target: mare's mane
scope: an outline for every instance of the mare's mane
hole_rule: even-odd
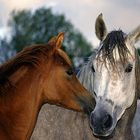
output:
[[[113,31],[109,33],[108,34],[104,41],[102,42],[101,43],[101,47],[98,52],[97,54],[97,58],[101,58],[99,57],[101,56],[103,62],[106,64],[107,60],[111,65],[111,66],[115,67],[116,65],[116,60],[114,56],[113,50],[117,48],[120,59],[121,62],[124,67],[125,62],[126,63],[128,59],[128,54],[130,54],[130,53],[125,43],[125,34],[120,30],[116,31]]]

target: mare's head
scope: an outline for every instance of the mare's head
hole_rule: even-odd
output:
[[[91,126],[93,130],[94,135],[99,136],[107,136],[111,135],[116,126],[117,122],[121,118],[125,111],[127,109],[132,105],[135,100],[136,96],[136,75],[138,64],[137,65],[138,58],[134,45],[140,38],[140,26],[128,35],[123,32],[120,30],[111,31],[110,33],[107,33],[107,30],[101,14],[97,17],[95,28],[96,26],[96,34],[99,40],[100,40],[100,44],[97,52],[95,56],[94,60],[92,60],[92,68],[94,72],[94,79],[93,83],[94,87],[94,94],[96,102],[96,105],[94,110],[91,115]]]

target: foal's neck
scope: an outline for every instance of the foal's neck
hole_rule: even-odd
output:
[[[7,140],[5,139],[12,140],[24,140],[29,139],[30,136],[33,130],[39,110],[41,106],[41,93],[40,95],[41,89],[40,89],[36,87],[40,87],[39,84],[38,78],[35,79],[33,75],[35,73],[30,73],[29,74],[28,69],[22,69],[22,75],[19,75],[19,74],[21,71],[20,70],[9,78],[14,82],[15,86],[16,87],[13,86],[6,94],[8,95],[4,95],[4,97],[0,99],[0,139]],[[17,77],[17,73],[19,76],[20,77]],[[7,138],[4,137],[9,137]]]

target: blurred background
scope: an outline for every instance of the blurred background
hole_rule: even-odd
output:
[[[133,29],[140,24],[140,0],[122,0],[118,0],[114,1],[110,0],[21,0],[23,1],[15,0],[0,0],[0,63],[2,63],[20,51],[26,46],[33,44],[40,43],[47,43],[48,40],[59,32],[65,32],[65,37],[63,45],[63,49],[68,53],[73,62],[75,67],[80,67],[87,59],[91,55],[93,50],[97,47],[99,42],[96,37],[94,28],[95,24],[96,17],[102,12],[106,23],[108,31],[115,29],[123,29],[123,31],[127,33]],[[138,43],[136,47],[140,46]]]

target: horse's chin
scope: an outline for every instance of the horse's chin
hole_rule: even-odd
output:
[[[114,129],[107,132],[104,132],[101,134],[102,133],[98,134],[93,131],[93,135],[97,138],[104,139],[109,139],[113,137],[114,133]]]

